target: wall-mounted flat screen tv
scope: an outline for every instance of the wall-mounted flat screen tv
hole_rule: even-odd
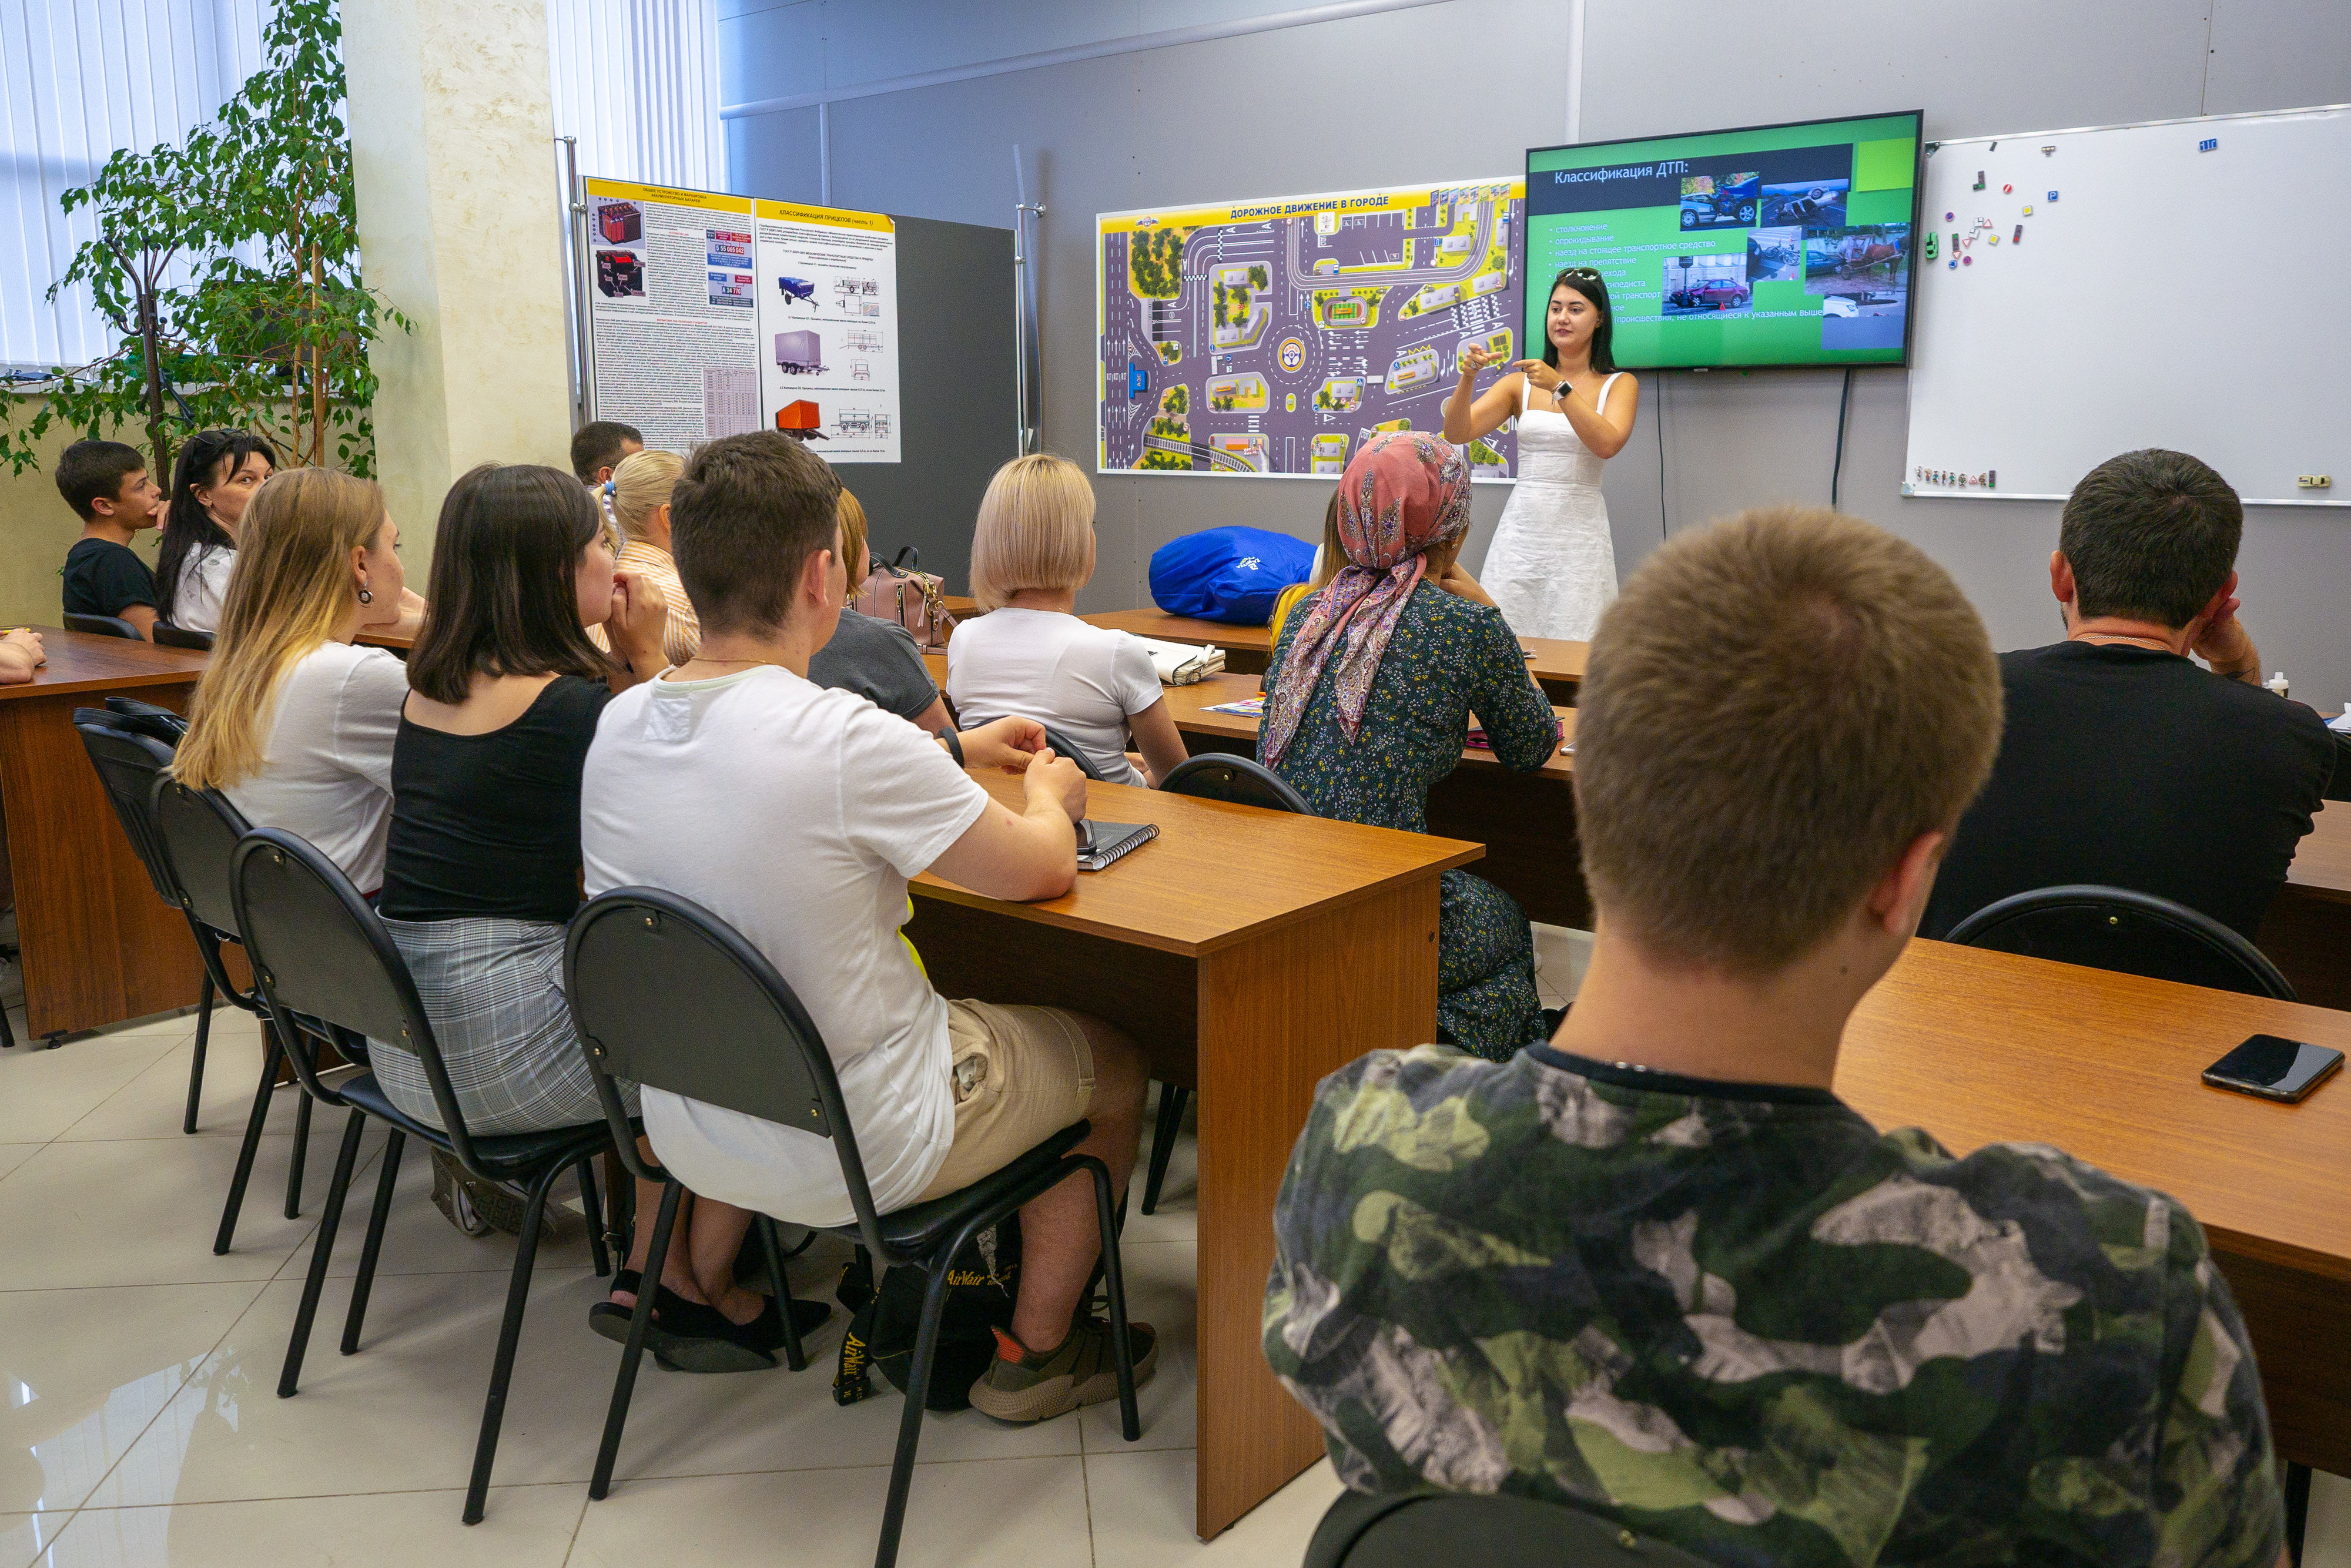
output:
[[[1529,150],[1523,231],[1527,350],[1540,353],[1552,278],[1571,267],[1597,269],[1612,299],[1614,359],[1622,369],[1766,367],[1907,363],[1919,189],[1921,111],[1905,112]]]

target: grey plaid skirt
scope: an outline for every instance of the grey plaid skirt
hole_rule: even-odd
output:
[[[382,922],[407,961],[469,1131],[478,1136],[544,1131],[602,1121],[603,1113],[562,992],[565,926],[501,918],[468,917],[422,923],[386,918]],[[397,1044],[370,1039],[371,1064],[387,1098],[402,1112],[432,1127],[444,1125],[419,1057]],[[628,1084],[623,1097],[632,1113],[636,1110],[637,1090]]]

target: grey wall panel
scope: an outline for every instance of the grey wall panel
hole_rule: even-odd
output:
[[[726,106],[814,91],[826,86],[820,0],[799,0],[799,4],[757,6],[748,5],[721,5],[718,21],[720,102]]]
[[[2341,0],[2213,0],[2209,74],[2203,112],[2217,114],[2351,101],[2351,6]]]
[[[727,184],[733,193],[781,201],[817,202],[822,188],[817,109],[809,108],[725,121],[727,137]]]

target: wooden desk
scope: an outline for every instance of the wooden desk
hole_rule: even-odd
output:
[[[1090,614],[1081,618],[1092,624],[1167,641],[1216,645],[1227,651],[1227,671],[1233,674],[1259,674],[1267,668],[1273,644],[1272,630],[1267,626],[1238,626],[1170,615],[1155,608]],[[1532,656],[1527,667],[1556,705],[1573,706],[1585,666],[1589,645],[1585,643],[1521,637],[1520,643]]]
[[[2260,928],[2257,944],[2292,982],[2301,1001],[2328,1008],[2351,1010],[2351,803],[2321,809],[2311,832],[2299,842],[2285,884],[2272,904]]]
[[[1318,1080],[1369,1050],[1424,1043],[1435,1030],[1438,873],[1479,858],[1478,845],[1114,786],[1090,785],[1090,812],[1107,821],[1158,822],[1162,836],[1050,903],[1008,905],[930,877],[916,879],[909,936],[943,995],[1072,1007],[1117,1023],[1143,1043],[1161,1081],[1199,1089],[1197,1534],[1212,1538],[1323,1454],[1320,1427],[1272,1377],[1259,1348],[1262,1297],[1272,1258],[1271,1205]],[[974,773],[998,798],[1019,809],[1020,783],[1001,773]]]
[[[15,881],[28,1030],[49,1039],[193,1003],[198,999],[202,968],[183,913],[161,901],[125,835],[71,720],[74,707],[102,706],[106,695],[120,694],[183,712],[208,657],[204,653],[41,627],[47,661],[30,684],[0,686],[0,800]]]
[[[412,635],[361,630],[354,640],[359,645],[388,648],[404,656],[412,650],[415,638]]]
[[[2276,1445],[2283,1456],[2337,1474],[2351,1474],[2351,1359],[2341,1351],[2351,1327],[2351,1079],[2337,1078],[2295,1107],[2203,1086],[2199,1072],[2251,1032],[2270,1032],[2351,1051],[2351,1015],[1920,940],[1862,1003],[1846,1029],[1835,1091],[1880,1128],[1921,1125],[1958,1155],[1996,1140],[2049,1143],[2117,1176],[2171,1195],[2199,1218],[2246,1320],[2260,1364]]]
[[[1476,873],[1513,895],[1532,920],[1584,930],[1593,924],[1589,894],[1582,875],[1573,782],[1575,708],[1554,708],[1563,724],[1562,747],[1537,771],[1511,771],[1486,749],[1464,748],[1461,765],[1430,790],[1427,816],[1432,834],[1485,844],[1489,853]],[[1227,674],[1186,686],[1165,688],[1166,698],[1191,753],[1219,751],[1254,757],[1260,720],[1242,716],[1208,713],[1206,708],[1257,695],[1259,676]]]

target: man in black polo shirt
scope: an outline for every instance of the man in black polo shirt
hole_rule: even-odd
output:
[[[1971,914],[2011,894],[2065,883],[2104,883],[2159,895],[2202,912],[2252,939],[2327,789],[2334,766],[2334,738],[2312,709],[2262,688],[2260,655],[2237,613],[2235,561],[2243,526],[2240,498],[2213,469],[2187,454],[2151,449],[2118,455],[2086,475],[2068,499],[2050,574],[2068,632],[2065,642],[2001,656],[2007,724],[1991,782],[1961,821],[1919,933],[1939,938]]]
[[[150,641],[158,616],[156,586],[151,568],[130,547],[138,531],[159,525],[164,500],[141,451],[124,444],[93,439],[75,442],[63,452],[54,476],[61,494],[85,523],[81,536],[70,549],[62,568],[64,612],[117,617],[131,622]]]

